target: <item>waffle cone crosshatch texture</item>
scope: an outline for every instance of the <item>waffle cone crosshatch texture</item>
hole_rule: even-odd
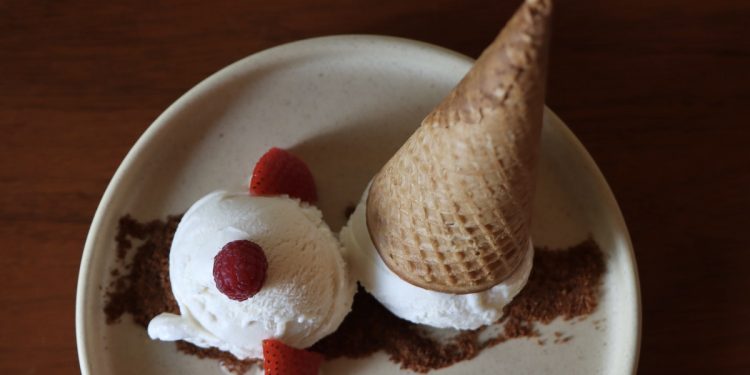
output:
[[[536,167],[543,113],[551,2],[547,0],[529,0],[522,5],[495,40],[481,55],[472,69],[452,92],[425,118],[421,125],[374,178],[367,201],[367,224],[373,242],[386,265],[407,282],[426,289],[459,294],[476,292],[488,289],[504,280],[516,270],[531,247],[530,226]]]

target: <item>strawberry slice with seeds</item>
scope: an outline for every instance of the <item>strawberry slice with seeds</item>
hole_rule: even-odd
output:
[[[285,194],[309,203],[317,202],[317,192],[312,174],[304,161],[285,150],[274,147],[265,153],[260,159],[254,168],[250,184],[250,194],[257,196],[269,196]]]
[[[272,339],[263,340],[264,367],[266,375],[318,375],[320,367],[323,361],[323,355],[309,351],[294,348],[287,345],[278,340]]]

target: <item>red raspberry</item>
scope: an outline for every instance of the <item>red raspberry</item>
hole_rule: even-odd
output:
[[[213,273],[217,288],[230,299],[238,301],[243,301],[255,295],[261,288],[265,280],[268,263],[262,248],[256,243],[246,240],[238,240],[227,243],[214,258]]]

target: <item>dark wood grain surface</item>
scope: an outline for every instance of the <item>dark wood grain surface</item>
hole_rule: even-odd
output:
[[[387,34],[426,41],[477,57],[520,1],[397,0],[162,1],[144,0],[125,2],[2,0],[0,8],[0,374],[79,373],[75,345],[74,322],[75,286],[85,235],[103,191],[126,152],[161,111],[197,82],[224,66],[251,53],[286,42],[322,35],[353,33]],[[616,194],[631,232],[641,278],[643,305],[643,333],[640,374],[750,374],[750,56],[750,1],[744,0],[559,0],[554,25],[548,104],[566,121],[597,161]]]

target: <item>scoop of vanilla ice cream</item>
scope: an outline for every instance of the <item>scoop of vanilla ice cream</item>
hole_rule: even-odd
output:
[[[256,197],[219,191],[211,193],[194,204],[184,215],[175,233],[170,254],[170,275],[172,290],[180,308],[180,315],[164,313],[154,318],[147,328],[151,338],[169,341],[184,340],[201,347],[214,347],[231,353],[239,359],[262,358],[262,339],[274,338],[294,347],[305,348],[336,330],[351,308],[356,282],[351,278],[341,252],[342,248],[323,220],[321,212],[316,208],[287,197]],[[213,261],[215,256],[227,242],[244,239],[255,242],[263,248],[268,264],[266,280],[259,292],[249,299],[239,302],[228,298],[217,289],[213,277]]]
[[[395,315],[412,322],[440,328],[471,329],[494,323],[502,317],[503,309],[521,290],[527,282],[533,264],[533,246],[516,272],[503,282],[483,292],[468,294],[451,294],[433,291],[418,287],[403,280],[385,265],[371,240],[366,223],[366,209],[367,189],[365,195],[345,227],[340,231],[340,239],[349,255],[353,274],[367,291]]]

